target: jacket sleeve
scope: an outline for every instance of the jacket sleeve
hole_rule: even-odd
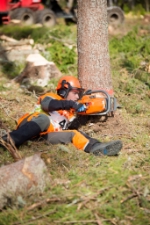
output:
[[[50,97],[45,97],[41,102],[41,108],[46,112],[61,110],[68,110],[72,108],[74,108],[76,111],[79,107],[81,105],[71,100],[60,100],[54,99]]]

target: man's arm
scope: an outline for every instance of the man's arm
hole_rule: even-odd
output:
[[[61,110],[68,110],[72,108],[76,110],[77,110],[83,105],[81,104],[80,104],[71,100],[60,100],[54,99],[50,97],[45,97],[41,102],[41,108],[46,112]]]

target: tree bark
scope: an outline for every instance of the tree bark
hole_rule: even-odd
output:
[[[102,89],[106,90],[113,95],[112,84],[111,72],[110,67],[110,61],[108,47],[108,34],[107,11],[107,0],[78,0],[78,12],[77,35],[78,59],[78,73],[79,79],[83,88],[88,89],[96,90],[97,89]]]
[[[145,0],[145,7],[147,12],[149,12],[150,7],[149,6],[149,0]]]
[[[41,193],[45,190],[47,182],[49,181],[46,164],[45,163],[41,157],[40,154],[37,154],[32,156],[18,161],[18,162],[10,164],[11,165],[2,166],[0,169],[0,209],[1,209],[5,206],[16,200],[17,196],[21,195],[23,196],[27,196],[33,194]]]

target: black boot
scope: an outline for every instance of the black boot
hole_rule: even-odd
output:
[[[117,155],[120,151],[122,147],[122,142],[119,140],[115,141],[113,141],[106,143],[95,143],[88,152],[91,153],[92,153],[97,156],[100,155],[105,155],[112,156]],[[86,149],[85,150],[86,152]]]
[[[41,130],[39,126],[35,122],[31,121],[30,122],[26,122],[25,124],[21,126],[16,130],[14,130],[11,132],[9,134],[12,139],[13,143],[14,141],[15,146],[19,147],[20,145],[34,137],[38,136],[40,134]],[[9,140],[7,135],[3,136],[2,139],[6,142],[10,141]]]

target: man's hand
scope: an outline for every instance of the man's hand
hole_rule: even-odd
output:
[[[78,108],[75,110],[78,112],[85,112],[86,110],[86,106],[85,105],[80,103],[79,105],[78,103]]]

